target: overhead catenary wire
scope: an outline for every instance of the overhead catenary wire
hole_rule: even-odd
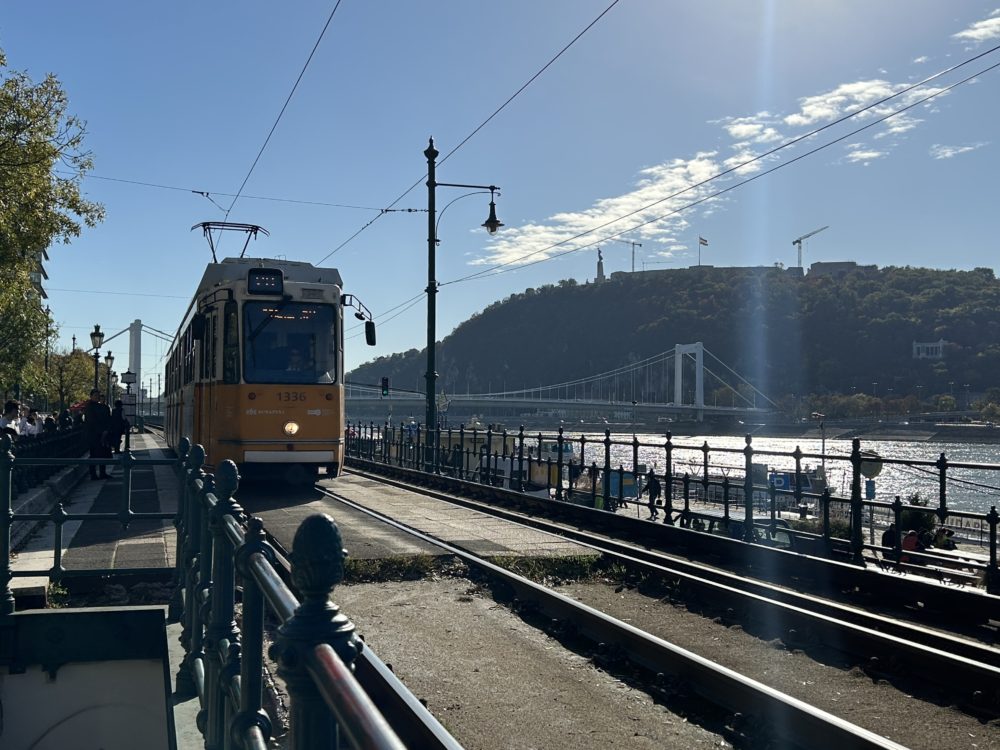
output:
[[[337,0],[302,68],[273,124],[269,132],[241,184],[226,213],[227,220],[242,192],[258,164],[300,83],[314,56],[342,1]]]
[[[440,287],[480,278],[485,278],[528,267],[580,251],[682,212],[757,180],[858,134],[975,79],[984,74],[1000,67],[1000,63],[995,63],[963,79],[931,93],[830,141],[820,145],[773,167],[665,213],[583,245],[534,261],[523,263],[525,259],[561,246],[625,219],[648,210],[650,208],[717,179],[791,144],[780,147],[703,180],[645,206],[561,241],[483,270],[446,282],[441,282]],[[797,138],[796,142],[813,135],[830,126],[825,126],[805,136]],[[855,116],[876,105],[870,105],[850,115]]]
[[[509,105],[610,11],[621,0],[614,0],[606,8],[532,76],[526,82],[455,146],[436,162],[438,166],[442,165]],[[381,214],[358,230],[314,264],[319,265],[344,247],[380,218]],[[394,206],[426,179],[426,172],[388,205],[389,209]]]

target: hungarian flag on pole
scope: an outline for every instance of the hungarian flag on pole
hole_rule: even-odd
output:
[[[708,246],[708,241],[702,237],[699,236],[698,240],[700,246]]]

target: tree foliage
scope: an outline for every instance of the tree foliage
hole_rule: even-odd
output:
[[[57,78],[50,74],[36,84],[24,73],[8,69],[5,55],[0,49],[0,268],[4,281],[0,294],[0,382],[5,390],[32,377],[32,358],[41,356],[51,323],[29,278],[40,258],[53,242],[67,242],[80,234],[81,225],[93,226],[104,217],[104,207],[83,197],[80,187],[84,175],[92,168],[92,155],[84,149],[85,125],[67,112],[67,97]]]
[[[534,288],[495,303],[457,327],[438,347],[439,385],[448,392],[530,388],[603,372],[669,350],[677,343],[703,342],[706,348],[772,398],[792,397],[796,412],[817,409],[831,416],[874,416],[884,409],[902,414],[926,404],[956,405],[957,383],[977,392],[1000,385],[1000,286],[990,269],[962,271],[899,267],[860,267],[842,276],[802,275],[776,268],[702,268],[614,275],[608,282]],[[351,382],[375,382],[383,375],[402,383],[422,383],[426,353],[413,351],[368,362],[349,374]],[[663,401],[670,392],[670,365],[644,385],[643,400]],[[912,342],[935,342],[945,340],[945,356],[939,360],[913,358]],[[707,395],[721,385],[706,378]],[[801,399],[814,393],[813,406]],[[618,399],[632,398],[623,390]]]

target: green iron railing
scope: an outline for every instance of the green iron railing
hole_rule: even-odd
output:
[[[0,437],[0,565],[2,569],[2,589],[0,593],[0,615],[13,613],[15,606],[11,582],[14,577],[46,576],[56,584],[70,577],[95,576],[155,575],[163,572],[162,568],[137,567],[133,568],[80,568],[66,569],[63,565],[64,525],[73,521],[101,521],[119,524],[123,530],[136,520],[170,520],[176,515],[172,512],[136,512],[132,510],[132,474],[135,468],[159,465],[179,467],[179,459],[136,459],[126,443],[126,449],[119,457],[94,459],[40,455],[38,450],[21,450],[25,445],[24,441],[13,442],[9,434]],[[66,510],[62,498],[56,498],[51,510],[46,513],[13,513],[13,501],[17,486],[23,491],[28,486],[23,480],[19,483],[15,477],[38,477],[46,470],[75,466],[93,466],[98,465],[119,465],[122,470],[122,483],[118,512],[71,513]],[[53,543],[53,566],[48,569],[13,570],[10,563],[11,547],[11,527],[18,522],[51,522],[55,528]],[[77,456],[81,449],[77,443]]]
[[[331,750],[342,747],[388,749],[405,747],[353,675],[352,666],[363,646],[350,621],[328,597],[343,577],[345,553],[340,533],[332,518],[316,514],[303,520],[294,538],[290,576],[303,598],[300,602],[277,573],[278,554],[267,541],[261,519],[247,517],[233,497],[240,480],[234,462],[222,461],[214,475],[203,472],[205,449],[184,439],[178,449],[183,466],[178,518],[177,595],[171,607],[183,626],[181,641],[187,653],[175,679],[178,696],[198,697],[201,707],[198,722],[205,737],[205,748],[265,750],[272,731],[272,722],[262,706],[265,607],[281,624],[269,653],[278,662],[278,673],[287,686],[291,704],[289,750]],[[242,585],[241,627],[236,622],[236,578]]]

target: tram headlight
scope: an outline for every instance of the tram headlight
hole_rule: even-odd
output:
[[[294,421],[290,421],[285,424],[283,428],[286,435],[290,436],[294,436],[298,432],[299,428],[299,424]]]

